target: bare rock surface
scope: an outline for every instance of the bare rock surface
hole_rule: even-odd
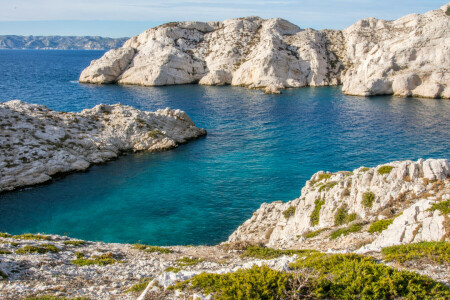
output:
[[[265,244],[277,248],[312,248],[324,251],[328,249],[355,250],[363,246],[366,251],[378,251],[383,247],[407,243],[425,241],[439,241],[448,237],[450,229],[447,215],[441,215],[439,211],[428,210],[433,204],[450,199],[450,163],[445,159],[420,160],[416,161],[397,161],[371,168],[361,167],[350,172],[325,173],[321,171],[313,175],[303,188],[299,198],[286,203],[281,202],[265,203],[229,237],[228,242],[237,242],[242,241]],[[368,233],[370,225],[379,220],[393,220],[392,224],[384,231],[377,233]],[[330,235],[335,230],[347,228],[352,225],[359,225],[360,230],[332,239]],[[305,238],[306,234],[317,231],[317,237]]]
[[[171,149],[190,140],[206,134],[205,129],[197,128],[189,117],[183,111],[166,108],[153,112],[141,111],[131,107],[118,104],[114,105],[98,105],[91,109],[86,109],[79,113],[69,113],[53,111],[44,106],[24,103],[18,100],[0,103],[0,160],[0,192],[23,186],[37,184],[50,180],[52,176],[58,173],[84,170],[94,163],[101,163],[116,157],[122,152],[131,151],[159,151]]]
[[[343,30],[325,30],[303,29],[283,19],[263,19],[256,17],[229,19],[222,22],[173,22],[149,29],[125,42],[122,48],[110,51],[83,71],[79,80],[88,83],[113,83],[149,86],[195,83],[207,85],[221,85],[228,84],[253,88],[266,88],[267,93],[276,93],[280,89],[292,87],[342,85],[344,93],[365,96],[381,94],[394,94],[400,96],[413,96],[433,98],[450,98],[450,18],[446,13],[449,3],[439,9],[423,14],[412,14],[393,21],[387,21],[370,18],[362,20]]]

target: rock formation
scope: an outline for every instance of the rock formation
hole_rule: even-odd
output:
[[[343,84],[344,93],[365,96],[383,94],[437,98],[450,98],[450,18],[446,13],[450,4],[446,4],[440,9],[423,14],[412,14],[394,21],[387,21],[370,18],[362,20],[343,30],[326,30],[302,29],[283,19],[264,19],[253,17],[226,20],[222,22],[181,22],[169,23],[150,29],[130,39],[119,50],[111,50],[100,59],[94,61],[81,73],[79,81],[86,83],[113,83],[149,86],[195,83],[207,85],[221,85],[228,84],[253,88],[265,88],[266,93],[278,93],[279,89],[292,87],[336,85]]]
[[[11,190],[17,187],[41,183],[50,180],[52,175],[62,172],[85,170],[93,163],[100,163],[116,157],[123,151],[156,151],[167,150],[175,147],[179,144],[206,134],[205,129],[197,128],[189,117],[183,111],[166,108],[153,112],[140,111],[131,107],[118,104],[114,105],[98,105],[91,109],[86,109],[79,113],[69,113],[53,111],[42,105],[27,104],[17,100],[0,103],[0,163],[0,191]]]
[[[230,236],[228,242],[242,241],[265,244],[277,248],[312,248],[325,250],[330,249],[356,249],[365,246],[361,251],[378,251],[383,247],[406,243],[425,241],[437,241],[450,238],[450,216],[437,210],[430,210],[431,205],[450,199],[450,163],[443,159],[420,160],[416,162],[408,161],[393,162],[373,168],[359,168],[351,172],[325,173],[321,171],[313,175],[303,188],[299,198],[286,203],[278,202],[262,204],[260,208]],[[372,233],[368,232],[370,225],[379,220],[389,220],[390,225],[384,231]],[[350,228],[353,224],[355,229],[355,233],[345,234],[336,238],[330,238],[336,230]],[[317,233],[317,238],[306,238],[310,232]],[[367,245],[361,245],[362,240]]]

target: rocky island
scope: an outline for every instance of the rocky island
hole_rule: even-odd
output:
[[[450,165],[446,159],[388,162],[373,168],[360,167],[354,170],[332,173],[320,171],[313,175],[303,188],[299,198],[286,203],[279,202],[264,204],[220,246],[183,246],[161,247],[139,244],[113,244],[84,241],[56,235],[30,234],[12,235],[0,232],[0,296],[4,299],[107,299],[218,299],[236,299],[238,294],[248,299],[265,292],[268,298],[291,299],[354,299],[361,296],[370,299],[448,299],[450,295],[450,246],[449,242],[450,224]],[[56,298],[42,298],[49,295]]]
[[[361,20],[343,30],[325,30],[303,29],[283,19],[264,19],[253,17],[226,20],[222,22],[172,22],[150,29],[130,39],[119,49],[111,50],[98,60],[94,60],[80,75],[79,82],[102,84],[114,83],[153,86],[194,83],[206,85],[221,85],[228,84],[253,88],[264,88],[267,93],[279,93],[279,89],[312,86],[343,85],[343,93],[364,96],[388,94],[433,98],[450,98],[450,3],[438,9],[422,14],[410,14],[394,21],[388,21],[371,18]]]
[[[54,174],[85,170],[92,164],[101,163],[116,157],[124,152],[149,151],[160,151],[174,148],[181,144],[206,134],[205,129],[197,128],[189,117],[183,111],[166,108],[153,112],[141,111],[131,107],[118,104],[114,105],[98,105],[91,109],[86,109],[79,113],[70,113],[54,111],[42,105],[27,104],[18,100],[13,100],[0,104],[0,192],[16,188],[45,182],[51,179]]]

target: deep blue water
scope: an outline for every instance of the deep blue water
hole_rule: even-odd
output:
[[[46,105],[55,110],[78,111],[102,103],[121,103],[147,110],[169,107],[185,110],[196,124],[207,129],[208,136],[168,152],[131,154],[103,165],[92,166],[88,172],[72,174],[48,184],[0,195],[0,231],[13,233],[38,232],[65,234],[78,238],[114,242],[142,242],[157,245],[192,244],[213,244],[224,240],[240,224],[252,215],[261,203],[278,200],[287,201],[299,197],[301,188],[313,173],[319,170],[351,170],[360,166],[372,166],[394,160],[450,157],[450,101],[425,99],[385,97],[364,98],[343,95],[338,87],[288,89],[281,95],[265,95],[258,91],[235,87],[210,87],[191,85],[164,87],[107,86],[85,85],[76,82],[80,72],[91,60],[102,56],[102,51],[6,51],[0,51],[0,101],[15,99]]]

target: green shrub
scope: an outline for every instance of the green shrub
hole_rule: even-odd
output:
[[[71,240],[67,241],[64,241],[63,244],[67,245],[80,246],[85,245],[85,241],[79,240]]]
[[[11,235],[7,233],[0,232],[0,238],[7,238],[11,237]]]
[[[177,273],[183,269],[181,267],[177,267],[171,266],[169,268],[168,266],[165,270],[166,272],[170,272]]]
[[[321,174],[319,174],[318,179],[317,181],[321,181],[325,179],[329,179],[332,175],[333,174],[323,173]]]
[[[357,218],[357,214],[356,213],[348,214],[348,210],[346,205],[342,206],[343,207],[338,208],[335,214],[334,220],[334,224],[335,226],[339,226],[345,224],[347,224],[353,221]]]
[[[80,252],[75,252],[74,254],[77,259],[84,258],[85,257],[84,253]]]
[[[284,217],[287,219],[288,219],[295,214],[296,208],[295,206],[291,206],[283,212]]]
[[[121,262],[113,258],[113,257],[112,253],[109,253],[101,255],[97,256],[94,256],[90,259],[81,257],[71,261],[72,264],[80,266],[99,265],[103,265],[101,266],[112,264],[117,262]]]
[[[396,261],[400,263],[407,261],[413,260],[417,260],[423,258],[427,258],[436,262],[441,263],[445,262],[450,263],[450,242],[422,242],[418,243],[394,246],[382,248],[382,253],[384,260],[389,261]]]
[[[182,290],[190,289],[201,290],[206,294],[212,294],[214,298],[219,300],[244,299],[280,299],[285,298],[290,289],[291,291],[290,282],[292,275],[285,272],[273,270],[266,266],[254,266],[249,269],[241,269],[233,273],[219,274],[213,274],[201,273],[188,280],[180,282],[170,287],[171,291],[175,289]]]
[[[364,167],[359,170],[361,172],[365,172],[369,171],[370,168],[366,167]]]
[[[242,255],[242,257],[252,257],[260,259],[271,259],[276,258],[283,255],[292,255],[296,254],[300,256],[308,253],[315,252],[317,251],[312,250],[281,250],[264,247],[256,246],[249,246]]]
[[[394,167],[392,166],[383,166],[378,169],[378,173],[381,175],[388,174],[391,172]]]
[[[312,294],[317,298],[336,299],[435,299],[445,299],[450,297],[450,289],[443,284],[438,283],[427,277],[408,271],[398,271],[395,269],[378,263],[372,258],[354,254],[339,254],[329,255],[321,253],[315,253],[304,259],[300,259],[290,265],[292,269],[310,270],[316,273],[309,283]]]
[[[152,278],[145,278],[143,279],[142,279],[137,283],[133,285],[127,290],[124,292],[127,293],[131,292],[136,293],[141,293],[148,285],[152,280]]]
[[[339,183],[335,181],[330,181],[330,182],[323,184],[319,187],[318,191],[320,192],[324,190],[328,190],[332,188],[333,187]]]
[[[334,231],[330,234],[330,238],[333,239],[335,239],[343,235],[345,236],[351,233],[358,232],[362,229],[362,225],[360,224],[354,224],[350,226],[345,228],[341,228]]]
[[[8,277],[5,273],[0,270],[0,278],[3,279],[7,279]]]
[[[1,255],[4,254],[2,255],[8,254],[12,254],[12,252],[7,250],[0,249],[0,255]]]
[[[370,192],[364,192],[362,196],[362,205],[367,208],[371,208],[375,199],[375,197],[374,193]]]
[[[446,15],[450,16],[450,7],[448,7],[445,13],[446,13]]]
[[[38,234],[32,234],[29,233],[25,234],[18,235],[12,236],[17,239],[34,240],[50,240],[52,239],[48,236],[46,236]]]
[[[172,253],[173,251],[172,249],[155,246],[153,246],[142,244],[133,244],[133,247],[136,249],[151,253],[155,252],[164,253]]]
[[[184,257],[177,260],[177,264],[182,267],[184,267],[196,265],[203,261],[205,259],[199,258],[194,258]]]
[[[438,210],[442,213],[440,214],[449,214],[450,212],[450,199],[446,199],[448,200],[442,201],[438,203],[433,204],[428,210],[429,211],[433,211]]]
[[[16,254],[29,254],[33,253],[44,254],[50,252],[56,253],[60,251],[60,249],[55,246],[51,244],[41,244],[43,245],[39,245],[39,247],[28,245],[25,246],[21,248],[16,251]]]
[[[371,224],[368,230],[369,233],[372,233],[381,232],[388,228],[388,226],[392,224],[394,219],[388,219],[384,220],[380,220],[375,222]]]
[[[311,224],[314,226],[318,225],[320,220],[320,214],[321,206],[325,204],[325,198],[324,200],[316,199],[314,203],[315,203],[315,207],[310,217]]]
[[[307,238],[311,238],[315,237],[320,234],[320,233],[324,231],[329,230],[329,228],[323,228],[321,229],[320,229],[310,232],[303,234],[303,237]]]

